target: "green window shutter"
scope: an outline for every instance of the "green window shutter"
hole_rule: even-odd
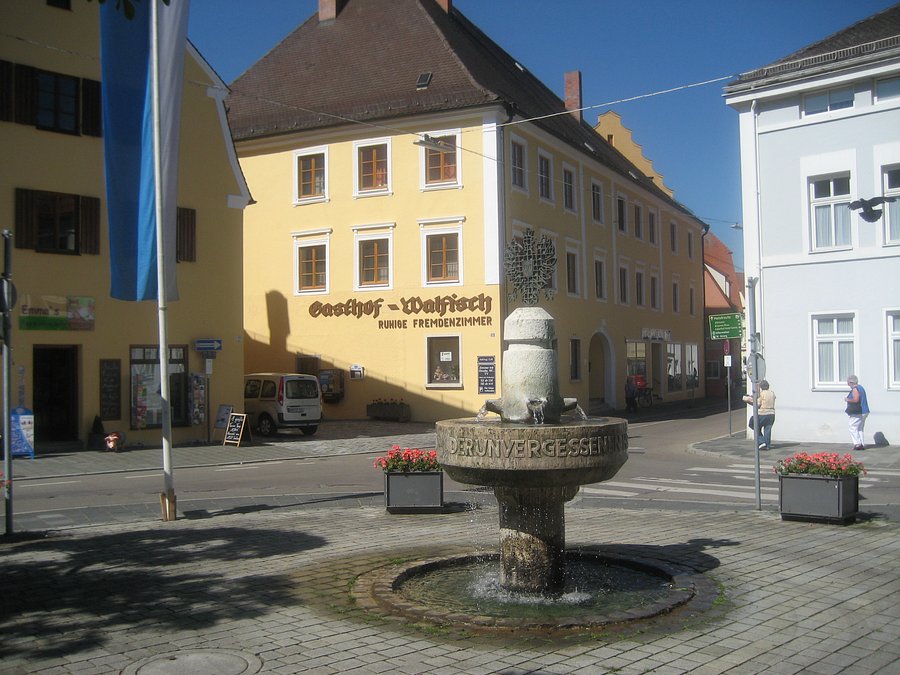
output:
[[[101,83],[97,81],[88,79],[82,79],[81,116],[81,131],[83,135],[97,137],[102,137]]]
[[[79,198],[80,206],[79,212],[80,224],[80,253],[96,255],[100,253],[100,199],[95,197],[89,197],[83,196]]]

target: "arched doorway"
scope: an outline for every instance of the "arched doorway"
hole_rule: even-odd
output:
[[[615,377],[615,363],[609,339],[605,334],[598,332],[591,337],[589,352],[589,415],[598,415],[615,408],[617,404],[617,393],[614,385]]]

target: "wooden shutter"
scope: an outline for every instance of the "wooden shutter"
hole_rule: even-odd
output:
[[[81,123],[81,130],[82,134],[87,136],[102,137],[101,89],[100,82],[88,79],[81,79],[82,91],[81,104],[82,108]]]
[[[33,67],[17,63],[14,68],[15,81],[14,86],[14,121],[21,124],[36,125],[35,71]]]
[[[13,73],[14,71],[12,62],[0,60],[0,121],[5,121],[9,122],[13,120],[13,86],[14,80]]]
[[[15,248],[35,249],[35,199],[36,193],[32,190],[16,188],[15,193]]]
[[[178,207],[176,218],[176,262],[196,262],[196,210],[188,208]]]
[[[80,253],[96,255],[100,253],[100,199],[95,197],[89,197],[83,196],[79,199],[80,205],[79,209],[80,229]]]

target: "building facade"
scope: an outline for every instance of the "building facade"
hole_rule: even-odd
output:
[[[100,93],[99,13],[97,3],[23,0],[10,0],[0,5],[0,22],[5,28],[0,40],[0,142],[8,159],[0,168],[0,224],[11,233],[13,282],[17,291],[9,343],[12,347],[11,404],[33,411],[37,450],[52,443],[84,444],[98,416],[106,432],[123,432],[127,443],[160,443],[161,416],[157,303],[111,300]],[[189,47],[185,66],[178,201],[178,253],[177,274],[180,299],[168,303],[168,327],[173,443],[207,440],[211,414],[221,403],[241,407],[243,369],[241,263],[242,209],[250,199],[230,138],[224,106],[225,86],[193,47]],[[205,356],[195,350],[195,339],[221,339],[221,347],[208,368]]]
[[[245,212],[244,302],[247,370],[297,370],[319,374],[326,388],[326,416],[361,419],[374,402],[404,400],[416,421],[474,415],[486,399],[500,396],[504,317],[524,300],[509,283],[509,244],[540,247],[552,242],[555,258],[538,258],[552,268],[552,282],[537,291],[540,305],[555,317],[561,392],[578,398],[585,410],[622,407],[626,374],[643,375],[662,400],[703,396],[702,223],[580,118],[580,73],[567,74],[565,101],[553,93],[445,0],[353,0],[343,3],[321,1],[318,12],[231,85],[229,115],[242,167],[256,203]]]
[[[868,443],[879,430],[889,441],[900,436],[900,199],[879,203],[900,196],[900,6],[895,6],[735,81],[725,89],[726,103],[739,112],[743,191],[745,274],[756,281],[757,328],[768,380],[778,397],[774,438],[804,441],[850,442],[843,398],[847,393],[846,377],[855,373],[867,391],[871,412],[866,427]],[[873,200],[867,209],[862,200]]]

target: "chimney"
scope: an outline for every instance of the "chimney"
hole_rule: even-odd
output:
[[[580,71],[570,71],[565,73],[565,107],[580,123],[583,119],[581,110],[582,106],[582,83]]]
[[[343,4],[344,4],[343,0],[319,0],[318,5],[319,3],[318,15],[320,23],[334,21]]]
[[[439,7],[444,10],[445,13],[449,14],[452,8],[452,0],[436,0]]]

